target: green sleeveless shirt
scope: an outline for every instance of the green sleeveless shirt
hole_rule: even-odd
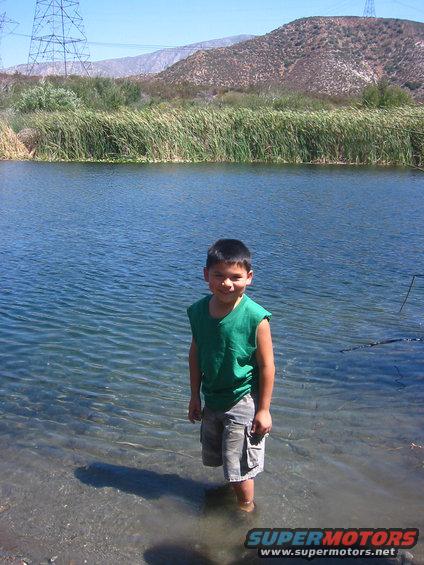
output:
[[[258,324],[265,318],[270,319],[272,314],[244,294],[238,305],[223,318],[217,319],[210,316],[209,311],[209,302],[213,295],[206,296],[189,307],[187,311],[191,326],[193,337],[197,347],[199,367],[202,377],[202,392],[204,396],[206,406],[212,410],[225,411],[234,405],[245,395],[258,389],[259,372],[255,356],[257,345],[256,337]]]

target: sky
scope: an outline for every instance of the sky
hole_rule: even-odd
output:
[[[261,0],[215,0],[211,2],[202,2],[198,0],[186,0],[179,6],[175,0],[156,0],[152,3],[142,0],[79,0],[79,11],[83,19],[92,61],[104,59],[132,56],[154,51],[168,46],[173,47],[213,39],[242,34],[263,35],[284,24],[299,18],[320,15],[324,16],[347,15],[362,16],[366,0]],[[36,0],[0,0],[0,14],[6,11],[6,17],[20,24],[7,24],[1,40],[0,53],[4,67],[27,62]],[[376,16],[424,21],[424,6],[421,0],[375,0]]]

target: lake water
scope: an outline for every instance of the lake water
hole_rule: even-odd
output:
[[[18,163],[2,162],[0,166],[0,288],[1,379],[0,384],[0,547],[38,562],[57,556],[56,563],[248,563],[251,554],[242,548],[246,531],[252,527],[424,527],[424,429],[423,425],[424,342],[404,340],[423,337],[424,278],[417,279],[402,313],[398,313],[413,274],[424,274],[424,178],[421,171],[339,167],[241,165],[130,165]],[[268,442],[266,471],[256,480],[259,515],[252,523],[239,523],[224,503],[216,508],[205,498],[204,487],[221,483],[221,471],[201,467],[198,428],[187,421],[188,385],[187,354],[190,337],[185,308],[208,291],[201,275],[207,247],[220,236],[244,239],[254,254],[255,278],[248,294],[271,311],[277,371],[272,413],[275,425]],[[343,352],[341,350],[393,338],[400,341]],[[424,559],[420,546],[411,552]]]

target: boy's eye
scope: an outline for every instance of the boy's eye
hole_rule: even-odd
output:
[[[213,276],[217,279],[224,279],[228,278],[226,276],[222,274],[214,273]],[[242,277],[238,275],[234,275],[236,276],[228,277],[233,281],[238,281],[242,279]]]

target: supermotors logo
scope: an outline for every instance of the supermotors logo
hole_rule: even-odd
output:
[[[418,540],[419,529],[306,529],[257,528],[249,531],[246,536],[245,548],[257,549],[259,557],[304,557],[308,559],[320,557],[392,557],[397,555],[399,549],[409,549],[415,546]]]

